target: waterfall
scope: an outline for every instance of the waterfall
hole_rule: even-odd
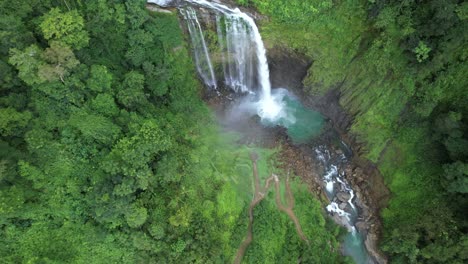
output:
[[[217,87],[217,83],[212,64],[209,53],[203,33],[202,29],[198,20],[197,15],[195,11],[192,7],[188,7],[181,12],[187,22],[187,26],[191,37],[191,41],[194,49],[194,54],[197,70],[207,86],[215,88]]]
[[[218,39],[223,61],[223,68],[225,84],[237,92],[252,92],[251,90],[254,85],[255,78],[254,71],[254,58],[255,50],[252,48],[256,45],[252,40],[251,32],[244,20],[239,17],[225,14],[216,14]]]
[[[263,120],[274,121],[286,116],[283,112],[283,104],[271,94],[271,87],[268,64],[265,47],[258,28],[253,18],[242,12],[237,8],[233,9],[221,4],[204,0],[186,0],[186,2],[211,10],[216,14],[216,27],[222,60],[225,85],[229,87],[236,92],[245,92],[256,94],[256,90],[260,90],[259,98],[255,105],[257,113]],[[187,7],[184,16],[187,20],[194,50],[197,68],[205,83],[211,87],[216,87],[216,80],[214,75],[210,57],[202,32],[201,27],[196,15],[191,7]]]

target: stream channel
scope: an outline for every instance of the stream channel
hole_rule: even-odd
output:
[[[212,94],[227,98],[219,101],[230,101],[228,122],[235,125],[238,120],[256,117],[263,126],[273,128],[279,126],[285,128],[290,139],[296,145],[309,143],[313,138],[320,135],[325,122],[321,114],[302,105],[300,99],[285,88],[272,89],[270,79],[265,47],[258,29],[251,15],[243,12],[237,8],[232,8],[218,2],[199,0],[172,1],[168,0],[150,0],[149,3],[154,3],[162,7],[176,7],[180,13],[188,33],[195,63],[200,78]],[[355,226],[360,212],[359,207],[356,202],[356,196],[344,174],[344,168],[352,152],[342,143],[340,154],[333,153],[326,145],[315,145],[310,155],[323,169],[321,182],[329,201],[325,209],[335,222],[345,227],[349,231],[342,241],[342,253],[353,258],[356,263],[373,263],[364,245],[365,238]],[[214,45],[206,39],[207,31],[216,35],[217,39]]]

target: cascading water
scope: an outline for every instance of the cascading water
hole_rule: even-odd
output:
[[[281,102],[282,98],[272,96],[266,52],[261,36],[253,18],[242,12],[238,8],[232,9],[219,3],[209,2],[205,0],[186,0],[186,2],[213,10],[216,14],[218,40],[223,60],[223,71],[225,84],[237,92],[247,92],[256,94],[257,85],[260,91],[259,98],[255,105],[258,115],[264,120],[273,122],[285,117],[284,108],[284,103]],[[203,79],[208,86],[213,86],[213,81],[216,82],[215,78],[206,78],[207,74],[203,69],[204,65],[198,65],[207,63],[210,70],[209,76],[213,76],[212,71],[213,67],[211,62],[196,14],[191,13],[185,16],[188,21],[189,30],[191,35],[197,66]],[[206,59],[201,59],[200,53],[205,54]],[[186,10],[191,10],[189,6]]]
[[[345,179],[343,174],[339,172],[339,167],[346,162],[346,157],[343,153],[337,157],[333,157],[328,149],[324,146],[315,147],[315,155],[325,168],[323,179],[327,195],[331,202],[326,208],[336,221],[346,227],[348,231],[348,235],[344,238],[343,248],[344,254],[352,257],[357,262],[355,263],[364,264],[373,263],[364,246],[362,235],[357,231],[355,226],[358,216],[358,211],[353,201],[355,197],[354,192],[351,187]]]
[[[218,41],[220,46],[223,62],[223,69],[225,84],[237,92],[250,92],[254,84],[255,79],[254,72],[254,56],[255,52],[254,47],[248,26],[240,17],[229,15],[222,15],[216,14],[217,25]]]
[[[212,64],[206,43],[204,38],[202,29],[198,20],[197,15],[195,11],[192,7],[188,7],[181,12],[187,22],[187,26],[191,37],[191,41],[194,48],[194,55],[198,72],[207,86],[215,88],[217,87],[217,83]]]

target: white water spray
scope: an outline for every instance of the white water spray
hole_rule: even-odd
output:
[[[236,91],[255,93],[253,86],[258,85],[261,91],[259,101],[255,103],[258,115],[264,120],[272,122],[286,116],[283,104],[279,98],[275,98],[271,93],[271,86],[266,51],[259,30],[255,23],[254,19],[245,13],[241,12],[238,8],[232,9],[224,5],[204,0],[186,0],[187,2],[210,9],[223,16],[225,20],[225,28],[222,28],[221,18],[217,18],[217,26],[218,40],[221,46],[223,61],[223,70],[226,84]],[[253,57],[255,58],[256,68],[254,72],[254,64]]]
[[[252,34],[244,20],[239,17],[226,14],[216,14],[218,40],[223,60],[223,68],[225,84],[237,92],[251,92],[251,88],[254,87],[255,74],[254,63],[254,56],[252,56],[255,52]]]
[[[210,87],[217,88],[217,83],[208,50],[203,34],[202,29],[198,20],[197,15],[194,9],[189,7],[181,12],[187,22],[187,24],[191,38],[192,44],[194,47],[194,53],[197,69],[200,75],[206,84]]]
[[[330,152],[325,146],[320,146],[314,149],[317,158],[325,168],[323,179],[326,189],[327,195],[330,199],[330,204],[325,208],[335,219],[339,219],[339,223],[347,228],[349,233],[344,242],[344,250],[345,254],[353,257],[356,262],[366,264],[373,263],[373,260],[367,254],[362,236],[355,227],[358,215],[358,211],[353,201],[355,198],[355,193],[345,178],[344,174],[339,172],[339,164],[346,161],[346,157],[342,154],[333,158]],[[340,193],[343,195],[349,195],[349,198],[345,202],[342,195],[341,199],[337,197]]]

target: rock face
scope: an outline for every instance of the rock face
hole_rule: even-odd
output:
[[[365,245],[370,254],[371,254],[377,263],[382,264],[387,264],[388,262],[376,249],[378,248],[376,242],[377,240],[378,242],[378,237],[374,234],[371,233],[370,235],[369,233],[365,242]]]
[[[167,9],[161,8],[156,5],[151,4],[147,4],[146,7],[149,10],[153,12],[167,13],[171,13],[173,12]]]
[[[273,88],[278,88],[301,89],[303,85],[302,86],[302,81],[305,77],[307,75],[307,71],[311,64],[311,60],[301,55],[296,54],[292,54],[285,49],[274,47],[276,48],[268,49],[268,54],[267,54],[269,63],[270,77],[271,83]],[[270,43],[266,43],[267,45]]]
[[[148,0],[147,3],[149,3],[157,5],[161,7],[167,8],[170,7],[177,7],[181,2],[181,0]]]

